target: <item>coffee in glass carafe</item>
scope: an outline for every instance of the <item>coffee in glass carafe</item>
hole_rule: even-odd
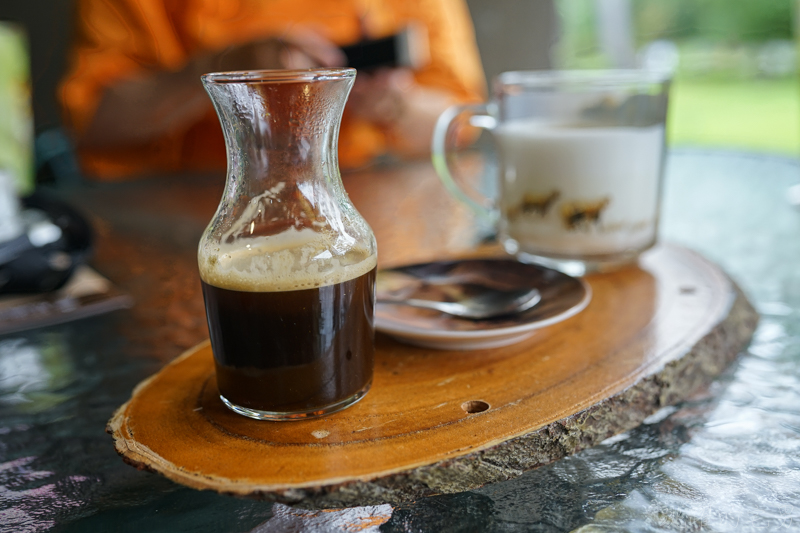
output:
[[[342,186],[337,155],[339,126],[345,102],[355,77],[354,69],[317,69],[300,71],[254,71],[208,74],[201,78],[222,123],[228,155],[227,182],[220,205],[199,243],[198,258],[220,397],[231,410],[251,418],[278,420],[302,419],[332,413],[355,403],[368,391],[372,379],[374,346],[374,282],[377,260],[376,242],[369,226],[354,208]]]

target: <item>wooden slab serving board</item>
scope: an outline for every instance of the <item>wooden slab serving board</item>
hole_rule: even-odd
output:
[[[719,268],[695,253],[675,246],[662,246],[644,255],[639,266],[586,277],[594,297],[584,312],[510,347],[471,351],[439,351],[410,347],[378,334],[374,385],[364,400],[347,410],[317,420],[278,423],[251,420],[228,411],[218,398],[211,349],[207,342],[184,354],[135,389],[132,398],[115,413],[108,426],[118,452],[133,466],[152,470],[189,487],[264,498],[305,506],[338,507],[407,501],[435,494],[459,492],[512,477],[573,453],[640,424],[645,417],[684,398],[722,371],[750,339],[758,317],[743,295]]]

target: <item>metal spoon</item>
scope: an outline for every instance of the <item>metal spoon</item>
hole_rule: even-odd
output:
[[[444,302],[411,298],[398,300],[383,298],[378,298],[377,303],[382,304],[405,305],[421,308],[436,310],[453,316],[475,320],[485,319],[518,313],[528,310],[540,302],[541,296],[537,289],[520,289],[510,291],[488,290],[484,293],[455,302]]]

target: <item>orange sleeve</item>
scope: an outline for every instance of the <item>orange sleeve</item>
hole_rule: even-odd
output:
[[[188,53],[177,28],[166,10],[167,6],[163,0],[78,0],[77,17],[69,68],[59,88],[59,95],[66,127],[79,137],[88,127],[102,98],[105,89],[119,81],[147,71],[179,70],[188,60]],[[170,132],[157,141],[141,145],[107,149],[95,149],[79,148],[78,155],[83,171],[90,175],[113,180],[160,170],[172,171],[181,169],[185,132]],[[176,0],[169,4],[180,3],[184,0]]]
[[[442,89],[453,95],[455,100],[460,103],[484,101],[486,91],[484,77],[471,19],[464,0],[418,0],[406,2],[410,18],[418,20],[427,27],[430,46],[431,61],[416,74],[417,82],[422,85]]]
[[[74,132],[81,133],[86,129],[98,105],[104,89],[119,80],[145,70],[162,70],[177,69],[185,63],[187,55],[164,8],[162,0],[79,0],[77,8],[77,20],[69,70],[60,87],[59,95],[64,110],[66,123]]]

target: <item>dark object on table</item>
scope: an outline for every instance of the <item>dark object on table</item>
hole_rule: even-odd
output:
[[[30,196],[22,200],[24,232],[20,236],[0,244],[0,294],[24,294],[50,292],[59,289],[68,281],[77,267],[85,262],[90,253],[92,240],[91,228],[85,219],[76,211],[66,204],[40,192],[36,192]]]
[[[341,48],[347,59],[347,66],[361,70],[368,70],[383,67],[389,68],[404,67],[415,69],[425,65],[429,59],[429,49],[427,35],[424,28],[412,25],[401,32],[393,35],[377,39],[364,40]]]

